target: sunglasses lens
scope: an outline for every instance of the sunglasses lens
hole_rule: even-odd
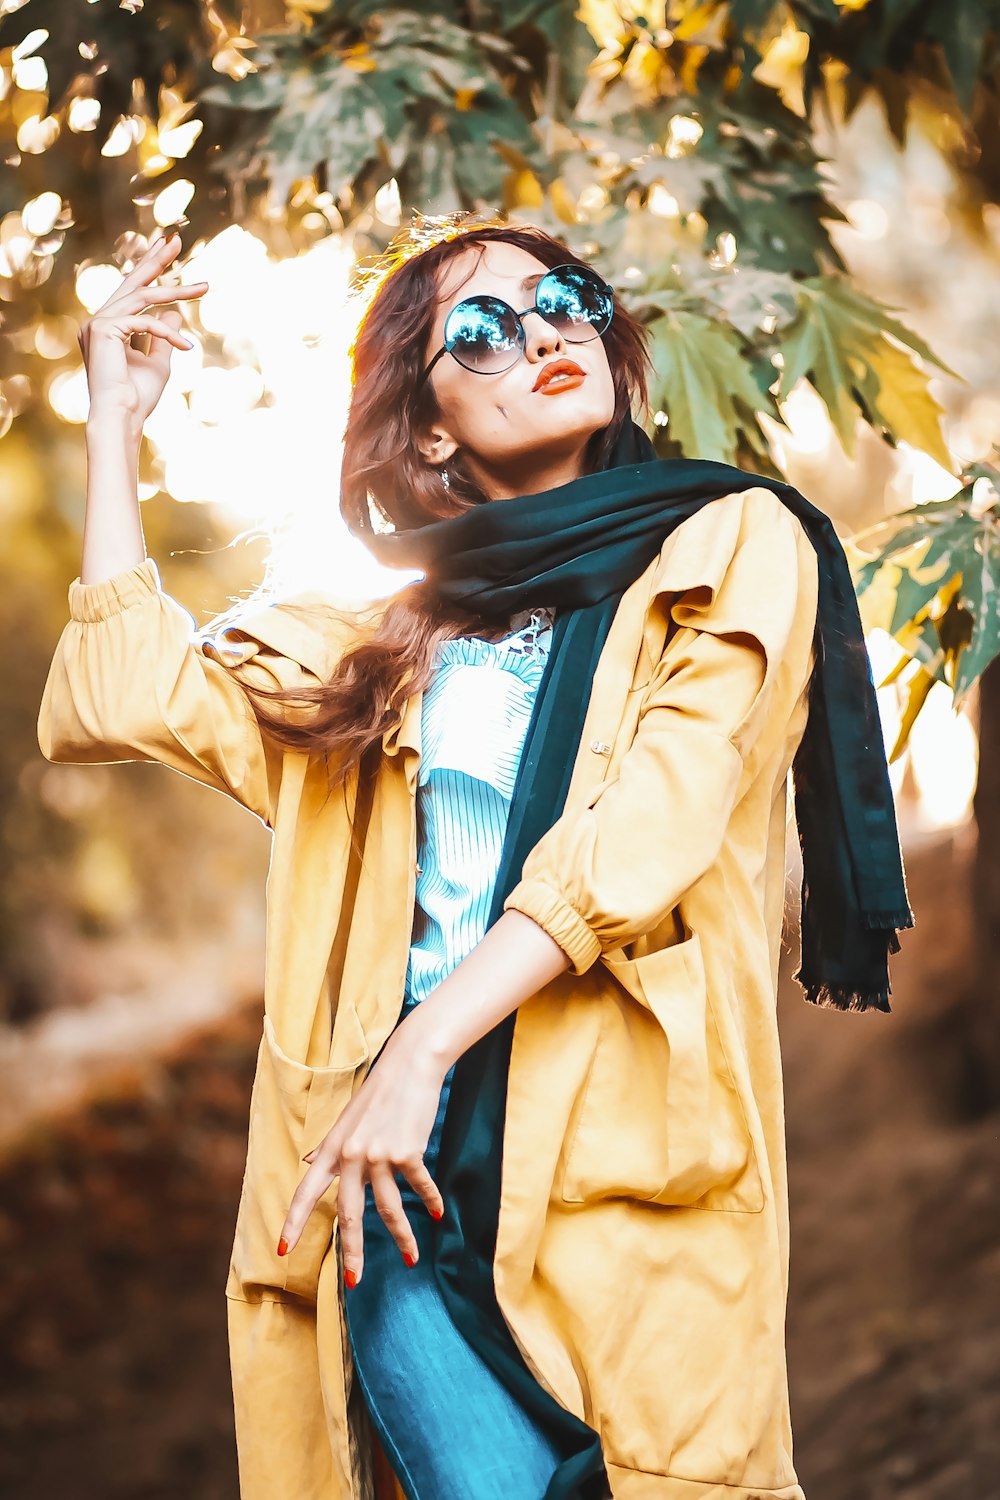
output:
[[[556,268],[543,277],[536,288],[536,304],[539,312],[570,342],[583,342],[599,336],[610,324],[613,313],[613,293],[607,283],[589,267],[569,264]]]
[[[522,336],[521,329],[513,310],[502,300],[485,294],[466,299],[455,306],[448,315],[444,332],[445,347],[465,368],[480,373],[498,373],[510,367],[520,355]]]

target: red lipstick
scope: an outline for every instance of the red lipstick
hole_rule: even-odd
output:
[[[540,370],[532,390],[547,394],[553,394],[579,386],[586,377],[582,368],[569,358],[559,358],[548,363]]]

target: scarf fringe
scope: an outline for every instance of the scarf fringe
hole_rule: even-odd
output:
[[[910,929],[915,926],[915,919],[913,913],[907,908],[890,911],[875,911],[869,910],[861,912],[861,923],[866,930],[883,930]],[[898,952],[898,947],[891,950]]]
[[[823,1008],[834,1008],[842,1011],[861,1012],[874,1010],[891,1014],[888,983],[883,987],[865,990],[849,985],[832,983],[827,981],[805,979],[800,971],[793,976],[804,990],[804,998],[810,1003]]]

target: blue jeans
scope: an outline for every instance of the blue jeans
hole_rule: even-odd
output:
[[[375,1204],[371,1185],[367,1183],[363,1218],[364,1260],[361,1282],[346,1291],[346,1320],[357,1376],[379,1440],[409,1500],[540,1500],[559,1461],[558,1451],[452,1322],[437,1285],[432,1262],[432,1241],[436,1223],[402,1173],[395,1174],[403,1205],[417,1240],[419,1259],[408,1269]],[[452,1072],[446,1076],[424,1160],[433,1177]],[[400,1020],[411,1004],[405,1000]]]

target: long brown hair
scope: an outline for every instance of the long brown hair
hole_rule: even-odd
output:
[[[566,263],[585,264],[566,245],[538,228],[458,215],[435,221],[417,219],[364,274],[365,287],[376,286],[352,348],[353,388],[345,433],[340,508],[347,525],[357,535],[372,531],[372,503],[380,525],[403,530],[458,514],[487,499],[464,468],[460,452],[448,460],[448,487],[437,469],[422,457],[415,438],[436,416],[432,385],[420,380],[426,342],[435,317],[442,268],[455,255],[496,240],[518,245],[550,268]],[[421,578],[352,618],[353,640],[324,684],[272,691],[243,683],[262,731],[284,746],[327,756],[332,786],[339,784],[367,750],[398,722],[403,701],[430,682],[440,641],[471,632],[497,637],[507,628],[443,604]],[[584,461],[588,472],[601,467],[634,407],[646,405],[649,363],[645,328],[616,298],[613,319],[603,336],[614,384],[615,408],[611,423],[592,438]],[[262,700],[315,706],[305,723],[267,710]]]

